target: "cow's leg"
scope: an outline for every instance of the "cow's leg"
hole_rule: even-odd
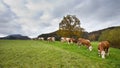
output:
[[[73,43],[72,39],[71,41],[70,41],[72,45]]]
[[[107,47],[106,51],[106,55],[109,56],[109,52]]]
[[[92,51],[92,46],[89,46],[89,50]]]
[[[77,42],[78,47],[79,46],[79,42]]]
[[[70,44],[69,40],[68,42],[67,40],[68,44]]]
[[[77,42],[77,44],[79,47],[80,48],[81,47],[81,43],[79,42]]]
[[[73,41],[71,40],[69,40],[69,44],[73,44]]]
[[[102,51],[101,54],[101,55],[104,60],[105,56],[105,51]]]
[[[100,50],[98,50],[98,54],[100,57]]]

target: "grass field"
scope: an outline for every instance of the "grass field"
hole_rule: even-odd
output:
[[[40,41],[30,40],[0,40],[0,68],[120,68],[120,49],[110,48],[110,55],[105,58],[107,59],[102,59],[102,58],[98,56],[97,49],[98,42],[92,42],[93,50],[91,53],[85,46],[81,46],[80,48],[74,44],[68,45],[67,43],[55,42]]]

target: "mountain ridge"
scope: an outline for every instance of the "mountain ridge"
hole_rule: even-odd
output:
[[[0,39],[4,39],[15,40],[19,39],[22,40],[28,40],[31,39],[27,36],[24,36],[20,34],[13,34],[3,37],[0,38]]]

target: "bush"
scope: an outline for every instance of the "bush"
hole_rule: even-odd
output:
[[[106,40],[110,42],[111,46],[111,47],[120,48],[120,28],[115,28],[115,29],[103,31],[99,38],[99,41],[103,41]]]

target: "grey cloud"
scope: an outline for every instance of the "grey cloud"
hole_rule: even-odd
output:
[[[61,5],[56,5],[56,6],[53,11],[54,18],[55,17],[61,17],[65,16],[65,15],[70,13],[70,12],[74,10],[75,6],[82,3],[82,0],[68,0],[70,1],[65,1],[62,3],[59,4]]]
[[[108,20],[116,19],[116,17],[118,17],[118,16],[120,17],[119,13],[120,14],[120,7],[119,8],[120,4],[119,3],[120,3],[120,0],[106,0],[105,2],[102,1],[101,3],[102,5],[101,6],[100,12],[97,14],[96,15],[98,15],[98,20],[101,21],[103,20],[103,21],[108,21]],[[103,3],[103,4],[102,3]]]
[[[39,23],[40,27],[44,28],[52,26],[51,25],[51,23],[49,21],[48,23],[44,22],[41,22]]]
[[[5,4],[5,3],[1,1],[4,6],[6,7],[4,12],[1,12],[0,15],[0,23],[7,23],[15,19],[16,18],[18,17],[15,15],[16,14],[12,12],[9,6]]]
[[[15,14],[8,10],[6,11],[1,14],[0,15],[0,23],[7,23],[13,20],[15,19],[13,18],[16,18]]]
[[[113,18],[115,19],[115,18],[119,16],[120,12],[120,6],[119,8],[120,4],[119,5],[120,1],[120,0],[103,0],[105,1],[101,0],[92,0],[88,2],[86,1],[87,2],[83,2],[83,5],[76,9],[75,10],[73,13],[77,12],[75,13],[79,15],[79,16],[83,16],[82,17],[91,19],[101,21],[107,21]]]
[[[6,34],[4,35],[10,34],[21,33],[23,31],[19,30],[22,28],[21,27],[20,25],[16,23],[17,24],[13,23],[0,23],[0,33],[2,34]]]
[[[40,11],[36,12],[32,18],[36,20],[40,20],[40,17],[44,14],[43,11]]]
[[[0,13],[0,34],[8,35],[9,34],[17,33],[21,33],[21,29],[20,31],[21,26],[17,23],[14,22],[14,20],[18,17],[15,15],[16,14],[12,12],[9,6],[4,3],[4,2],[0,1],[1,2],[3,2],[1,3],[5,6],[4,10],[5,8],[5,11]]]

